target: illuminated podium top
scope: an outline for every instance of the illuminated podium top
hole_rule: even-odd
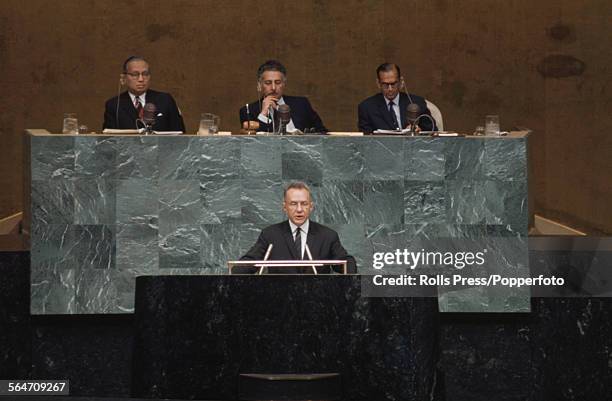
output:
[[[347,275],[347,260],[241,260],[239,261],[229,261],[228,266],[229,274],[236,274],[231,271],[236,267],[248,267],[252,266],[258,268],[257,274],[262,274],[266,273],[266,269],[270,267],[278,268],[279,274],[282,274],[282,268],[306,268],[306,272],[310,271],[313,274],[318,274],[318,268],[326,266],[342,266],[342,274]]]

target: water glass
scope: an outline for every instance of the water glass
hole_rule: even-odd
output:
[[[77,118],[76,113],[64,113],[63,125],[63,129],[62,130],[63,134],[68,134],[73,135],[78,134],[78,122]]]
[[[499,116],[497,115],[487,115],[485,118],[485,135],[490,136],[495,136],[499,135],[500,131],[500,127]]]
[[[211,113],[202,113],[198,133],[198,135],[213,135],[218,133],[219,129],[220,121],[220,117]]]

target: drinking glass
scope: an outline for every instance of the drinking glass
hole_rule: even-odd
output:
[[[485,118],[485,135],[490,136],[495,136],[499,135],[500,131],[500,127],[499,116],[497,115],[487,115]]]
[[[219,129],[220,121],[220,117],[211,113],[202,113],[198,133],[198,135],[213,135],[218,133]]]
[[[63,134],[69,134],[73,135],[78,134],[78,122],[77,118],[76,113],[64,113],[63,124],[63,131],[62,129]]]

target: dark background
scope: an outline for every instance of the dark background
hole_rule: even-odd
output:
[[[531,127],[533,192],[535,212],[596,234],[612,233],[612,179],[612,121],[609,114],[612,104],[611,66],[612,4],[609,0],[473,1],[432,0],[428,1],[310,1],[294,2],[233,0],[227,2],[187,0],[166,1],[144,0],[106,1],[84,0],[46,1],[3,0],[0,9],[0,146],[0,217],[22,210],[22,137],[24,128],[45,128],[58,133],[64,112],[76,112],[80,122],[100,131],[105,100],[116,94],[122,61],[131,54],[141,54],[151,62],[153,88],[172,93],[180,104],[189,132],[195,132],[201,111],[220,114],[223,130],[238,130],[238,108],[255,98],[256,67],[268,58],[278,58],[288,67],[288,94],[308,95],[328,127],[337,131],[356,131],[356,104],[377,91],[374,68],[386,60],[400,65],[410,91],[424,96],[440,106],[447,129],[471,133],[476,125],[482,125],[485,114],[500,114],[502,130],[518,126]]]

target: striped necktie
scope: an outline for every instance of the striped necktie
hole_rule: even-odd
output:
[[[302,259],[302,250],[301,237],[300,232],[301,234],[301,229],[299,226],[296,230],[295,239],[295,245],[299,261],[300,260]]]
[[[140,101],[140,99],[139,97],[135,97],[134,105],[136,109],[138,117],[138,118],[142,120],[144,115],[144,110]]]

